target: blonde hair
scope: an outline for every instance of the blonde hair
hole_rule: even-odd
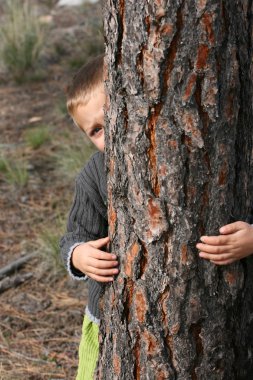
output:
[[[100,55],[95,58],[91,59],[88,63],[82,66],[80,70],[76,73],[71,82],[66,89],[67,101],[66,103],[69,114],[73,117],[73,114],[76,108],[81,104],[85,104],[88,100],[87,98],[94,88],[103,83],[103,63],[104,55]]]

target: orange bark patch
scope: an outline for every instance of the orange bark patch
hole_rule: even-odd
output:
[[[121,365],[121,361],[119,356],[114,353],[113,356],[113,365],[114,373],[118,376],[120,375]]]
[[[143,339],[146,345],[146,350],[148,354],[149,355],[153,356],[158,353],[159,345],[157,344],[157,340],[154,335],[149,332],[150,331],[145,330],[143,334]]]
[[[178,147],[178,142],[175,140],[169,140],[168,142],[168,146],[175,149],[176,148]]]
[[[131,320],[131,312],[133,300],[134,286],[134,284],[132,280],[131,279],[127,279],[126,290],[126,297],[125,306],[126,314],[126,318],[128,322],[129,324]]]
[[[112,308],[115,302],[115,294],[114,291],[111,295],[111,297],[110,301]]]
[[[188,100],[192,93],[193,86],[195,85],[197,76],[196,73],[192,73],[189,79],[186,87],[185,92],[183,96],[183,101],[187,101]]]
[[[207,60],[209,52],[209,49],[207,45],[205,44],[201,44],[198,49],[197,58],[196,67],[198,70],[203,69],[206,67]]]
[[[192,147],[192,140],[189,136],[185,135],[184,138],[184,142],[185,146],[189,147],[188,148]]]
[[[172,330],[170,330],[172,335],[176,335],[178,332],[180,328],[180,324],[178,323],[174,325],[173,325],[171,329]]]
[[[161,227],[161,222],[163,219],[162,211],[159,205],[151,198],[148,201],[148,209],[150,225],[151,232]]]
[[[125,0],[119,0],[119,13],[121,18],[123,30],[124,32],[125,20],[124,14],[125,12]]]
[[[160,5],[162,4],[157,4],[158,6],[156,13],[156,17],[158,21],[159,20],[163,17],[164,17],[166,13],[165,8]]]
[[[160,29],[161,35],[171,35],[173,31],[173,24],[164,24],[161,29],[161,31]]]
[[[166,176],[167,172],[167,167],[164,163],[164,165],[161,165],[159,168],[159,175],[163,177]]]
[[[113,235],[115,231],[115,226],[117,218],[117,215],[114,209],[111,204],[111,201],[110,204],[108,213],[108,217],[110,233]]]
[[[215,41],[214,34],[212,24],[212,14],[208,13],[204,13],[203,17],[202,18],[202,24],[207,34],[208,38],[208,40],[212,46],[214,43],[214,39]]]
[[[134,260],[138,254],[140,249],[140,247],[138,243],[136,242],[135,241],[131,247],[130,248],[128,252],[127,250],[126,257],[125,270],[125,274],[130,277],[132,276],[133,270],[133,264]]]
[[[151,219],[151,221],[155,220],[157,221],[161,216],[161,211],[160,206],[155,203],[151,197],[148,201],[148,212]]]
[[[136,316],[137,320],[141,323],[144,323],[145,321],[145,317],[147,310],[147,305],[145,296],[142,290],[140,289],[136,291],[135,296],[135,300]]]
[[[150,146],[148,150],[149,162],[150,167],[151,171],[151,179],[153,190],[156,196],[159,196],[160,192],[160,187],[157,174],[157,167],[156,146],[156,125],[157,121],[160,111],[160,106],[157,106],[154,113],[151,115],[149,123],[149,130]]]
[[[110,161],[109,168],[111,177],[112,176],[114,175],[114,171],[115,163],[113,159],[111,159]]]
[[[166,303],[169,297],[169,289],[166,289],[162,295],[161,296],[160,303],[161,301],[162,313],[162,318],[167,326],[168,323],[167,314],[167,307]]]
[[[187,261],[187,246],[186,244],[182,244],[181,247],[181,260],[182,264],[184,264],[185,265]]]
[[[160,217],[161,211],[159,206],[154,202],[153,203],[153,199],[150,198],[148,201],[148,208],[149,214],[151,218],[155,218],[158,219]]]
[[[169,378],[169,373],[166,371],[161,370],[163,369],[159,369],[156,376],[156,380],[165,380]]]
[[[150,16],[146,16],[145,18],[145,22],[148,35],[150,34]]]
[[[225,185],[227,180],[227,170],[228,172],[227,162],[224,162],[219,172],[218,184],[221,186]]]
[[[190,133],[191,137],[194,138],[193,141],[194,145],[196,145],[201,148],[202,148],[204,143],[202,138],[201,131],[199,128],[199,121],[196,115],[191,111],[186,110],[184,113],[182,118],[185,131],[189,133]]]

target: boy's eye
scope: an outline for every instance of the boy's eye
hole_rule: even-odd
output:
[[[96,135],[104,128],[101,126],[98,126],[94,127],[90,133],[90,135],[91,137]]]

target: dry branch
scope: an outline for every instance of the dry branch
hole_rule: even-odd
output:
[[[0,294],[7,290],[11,288],[16,287],[22,284],[26,281],[30,279],[33,275],[32,273],[28,273],[23,275],[22,276],[18,275],[14,277],[10,277],[3,279],[0,283]]]
[[[12,262],[1,269],[0,270],[0,280],[2,280],[5,276],[10,274],[18,270],[35,256],[35,254],[33,253],[22,257]]]

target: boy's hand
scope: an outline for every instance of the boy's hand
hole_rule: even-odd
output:
[[[209,260],[213,263],[219,265],[225,265],[241,259],[248,256],[253,253],[253,227],[247,223],[239,221],[226,225],[220,228],[221,235],[217,236],[202,236],[200,239],[202,243],[199,243],[195,246],[200,250],[199,255],[202,258]]]
[[[91,278],[97,281],[102,282],[108,282],[113,281],[113,275],[117,275],[119,271],[117,267],[118,263],[116,255],[102,251],[99,249],[105,246],[109,243],[109,237],[100,239],[81,244],[75,248],[72,254],[72,262],[73,266]]]

